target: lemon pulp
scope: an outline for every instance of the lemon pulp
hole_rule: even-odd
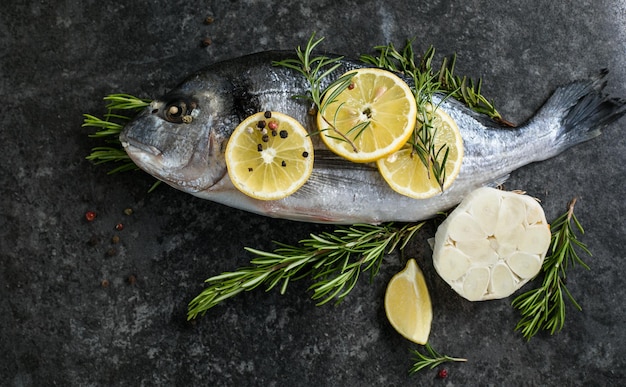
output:
[[[313,144],[305,128],[295,119],[287,115],[277,112],[260,112],[250,116],[240,123],[234,131],[228,141],[225,153],[226,164],[231,181],[238,190],[251,197],[262,200],[277,200],[291,195],[307,181],[313,169]]]
[[[426,344],[430,332],[432,319],[432,307],[428,291],[423,274],[414,259],[410,259],[404,269],[392,277],[386,290],[384,304],[387,317],[391,325],[404,337],[418,344]]]
[[[424,199],[432,197],[448,189],[460,172],[464,152],[462,138],[456,122],[440,108],[431,109],[426,113],[434,132],[434,148],[438,150],[446,144],[448,148],[448,156],[444,166],[445,176],[443,187],[441,187],[434,175],[432,166],[427,168],[410,143],[406,143],[402,148],[386,157],[377,160],[377,165],[381,174],[393,190],[403,195],[417,199]],[[443,161],[444,151],[442,151],[436,160],[441,164]]]
[[[388,71],[376,68],[364,68],[350,71],[345,74],[353,74],[350,85],[345,89],[332,101],[326,101],[327,97],[333,93],[334,87],[328,90],[317,119],[322,139],[328,148],[339,155],[353,162],[372,162],[397,150],[409,139],[415,126],[417,113],[415,98],[409,86],[399,77]]]

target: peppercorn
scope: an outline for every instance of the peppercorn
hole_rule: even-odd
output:
[[[204,20],[204,24],[212,24],[214,21],[214,17],[210,16],[207,16]]]
[[[444,368],[442,369],[440,369],[437,375],[439,377],[437,378],[443,379],[447,378],[448,374],[448,371]]]
[[[109,282],[107,279],[102,279],[101,282],[101,287],[106,288],[108,287],[110,283]]]
[[[182,120],[182,122],[186,124],[190,124],[193,120],[193,117],[190,115],[185,115],[181,118]]]
[[[279,133],[281,138],[285,139],[286,138],[288,137],[288,132],[285,130],[281,130]]]
[[[284,159],[281,163],[282,168],[283,167],[287,167],[285,166],[287,165],[285,160]]]
[[[262,141],[264,142],[268,142],[269,140],[269,136],[266,134],[265,133],[262,137]]]
[[[279,125],[278,122],[274,121],[270,121],[269,125],[268,125],[271,130],[275,130],[277,129]]]
[[[212,44],[212,42],[211,38],[207,37],[205,37],[201,42],[202,46],[207,47]]]
[[[129,216],[133,214],[133,209],[131,208],[125,208],[127,209],[123,209],[125,210],[123,211],[125,215]]]
[[[115,229],[118,231],[122,231],[124,229],[124,225],[122,223],[118,223],[117,225],[116,223]]]
[[[85,216],[86,220],[90,222],[94,220],[96,217],[96,213],[93,211],[87,211],[85,214]]]
[[[309,154],[307,151],[304,151],[302,154],[303,157],[306,158],[310,155]]]
[[[257,127],[263,129],[261,128],[265,128],[266,124],[266,121],[262,120],[261,120],[257,122]]]
[[[116,235],[114,235],[111,239],[111,243],[114,244],[118,244],[120,241],[120,237]]]
[[[272,114],[271,111],[265,111],[264,116],[264,117],[268,119],[271,118]]]
[[[96,246],[100,241],[97,235],[92,235],[88,242],[88,245],[91,246]]]
[[[260,152],[263,150],[262,145],[263,144],[258,144],[257,147],[257,151]]]

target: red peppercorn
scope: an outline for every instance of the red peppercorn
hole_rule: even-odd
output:
[[[348,86],[349,91],[350,90],[353,90],[355,88],[355,84],[354,83],[350,83]]]
[[[96,213],[93,211],[87,211],[85,214],[85,216],[86,220],[90,222],[94,220],[96,217]]]
[[[118,223],[117,225],[116,223],[115,229],[118,231],[122,231],[124,229],[124,225],[122,223]]]
[[[440,369],[437,375],[439,377],[437,378],[443,379],[447,378],[448,374],[448,371],[444,368],[442,369]]]
[[[271,130],[275,130],[277,129],[279,125],[278,126],[278,122],[274,121],[270,121],[268,125],[268,126]]]

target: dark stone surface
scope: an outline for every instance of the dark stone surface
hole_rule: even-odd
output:
[[[577,213],[587,232],[583,238],[595,256],[588,259],[592,271],[573,269],[567,282],[584,311],[568,310],[564,331],[553,336],[542,334],[528,343],[513,329],[519,317],[506,300],[470,304],[456,296],[434,272],[424,241],[434,233],[432,225],[414,241],[404,254],[417,257],[426,274],[435,311],[430,343],[442,352],[468,358],[468,363],[448,365],[449,379],[437,380],[435,369],[409,377],[412,344],[401,338],[387,323],[381,301],[388,279],[403,266],[404,258],[390,254],[372,285],[363,277],[351,295],[340,306],[315,307],[307,292],[308,282],[294,283],[285,295],[259,290],[238,296],[191,324],[186,321],[186,303],[201,291],[204,278],[248,263],[244,245],[270,250],[272,238],[291,243],[328,227],[268,219],[203,201],[165,187],[147,195],[152,179],[141,173],[108,177],[107,168],[90,164],[84,158],[98,141],[88,138],[89,128],[81,128],[82,113],[103,114],[102,96],[122,91],[151,98],[172,87],[190,72],[216,61],[266,49],[292,49],[306,41],[312,31],[326,37],[323,48],[351,56],[370,52],[372,46],[415,37],[418,51],[433,44],[441,54],[458,53],[457,72],[486,79],[483,89],[510,121],[522,122],[536,110],[556,86],[609,67],[609,92],[626,98],[626,3],[622,1],[395,1],[340,1],[292,2],[233,1],[217,2],[161,1],[123,2],[38,0],[6,5],[0,15],[0,141],[2,148],[0,174],[0,384],[17,386],[66,385],[441,385],[445,384],[516,385],[617,385],[626,378],[625,297],[623,240],[626,230],[623,182],[626,178],[624,119],[608,128],[602,136],[550,160],[521,169],[511,176],[506,188],[525,190],[541,199],[549,219],[555,219],[574,195],[579,198]],[[83,217],[88,209],[98,213],[91,224]],[[202,48],[200,41],[209,36],[213,44]],[[208,14],[216,20],[208,26],[202,23]],[[119,221],[125,226],[121,232],[114,229]]]

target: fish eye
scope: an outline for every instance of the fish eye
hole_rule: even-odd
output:
[[[164,112],[165,119],[170,122],[177,123],[182,122],[182,117],[187,114],[187,104],[183,101],[176,101],[169,104],[165,107]]]
[[[163,114],[164,118],[169,122],[176,123],[189,123],[191,118],[190,114],[197,105],[195,102],[188,102],[184,100],[176,100],[169,103],[164,107]]]

